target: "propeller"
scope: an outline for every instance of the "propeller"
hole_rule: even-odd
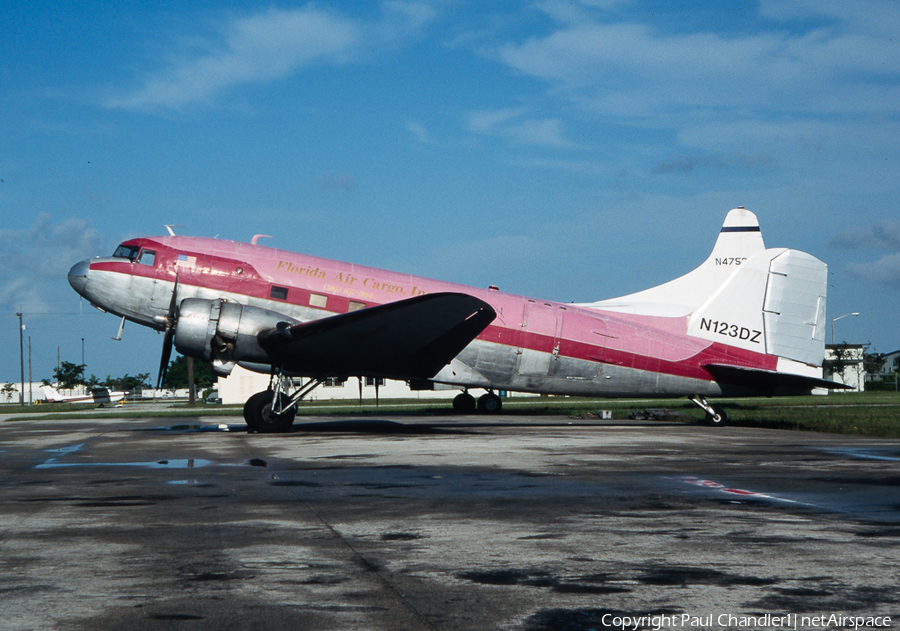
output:
[[[160,364],[157,389],[160,389],[165,378],[173,346],[173,342],[177,321],[177,307],[178,277],[176,273],[172,295],[167,315],[164,320],[165,324],[165,330],[162,354]]]

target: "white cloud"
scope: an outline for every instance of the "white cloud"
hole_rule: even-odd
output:
[[[887,250],[900,253],[900,221],[889,219],[884,219],[866,227],[855,226],[848,228],[837,235],[831,240],[831,244],[837,247],[852,249]]]
[[[417,35],[439,15],[428,3],[391,0],[382,3],[381,21],[369,23],[354,20],[311,4],[299,9],[272,9],[253,15],[232,18],[224,23],[218,34],[199,43],[196,35],[185,37],[191,41],[191,52],[177,55],[162,68],[146,77],[139,88],[109,99],[105,102],[106,107],[138,110],[177,109],[189,104],[208,102],[227,90],[246,84],[262,84],[288,77],[302,68],[316,64],[344,64],[377,53]]]
[[[759,0],[760,15],[778,20],[804,20],[815,16],[832,19],[838,23],[848,24],[851,28],[864,30],[871,33],[886,34],[891,37],[896,33],[897,26],[900,22],[900,6],[893,0],[867,0],[863,2],[847,2],[843,0]]]
[[[900,289],[900,253],[884,256],[873,263],[862,263],[856,262],[848,264],[847,269],[848,273],[853,276],[860,279],[878,284],[885,285],[896,289]]]
[[[178,108],[190,103],[207,101],[227,89],[246,83],[263,83],[285,77],[300,67],[323,61],[342,62],[361,38],[360,27],[347,20],[309,6],[301,9],[290,10],[272,9],[257,15],[234,19],[225,27],[222,42],[209,42],[201,55],[179,59],[151,76],[136,91],[108,100],[106,105],[111,108],[134,109]]]
[[[844,230],[831,239],[830,245],[840,248],[869,251],[886,251],[890,253],[873,262],[851,262],[846,267],[847,273],[856,278],[873,283],[900,289],[900,221],[893,219],[883,219],[866,226],[853,226]]]
[[[504,137],[518,144],[538,146],[560,149],[565,148],[578,148],[577,144],[567,138],[562,120],[555,118],[538,119],[529,117],[524,109],[513,108],[507,109],[474,111],[467,114],[466,119],[467,129],[471,132],[483,135]]]
[[[21,230],[0,230],[0,305],[7,311],[22,309],[31,313],[52,311],[54,302],[51,296],[58,294],[57,288],[65,285],[66,272],[75,262],[96,254],[101,240],[97,232],[83,219],[71,219],[57,223],[48,213],[39,213],[30,228]]]
[[[426,128],[422,123],[415,121],[408,121],[405,126],[407,131],[411,133],[418,141],[424,144],[434,144],[434,141]]]
[[[747,34],[719,33],[712,31],[666,32],[646,23],[622,21],[612,22],[588,18],[562,25],[548,35],[499,46],[495,52],[502,62],[526,75],[541,79],[573,100],[606,114],[653,117],[670,112],[680,117],[706,118],[717,115],[723,107],[743,115],[765,109],[805,115],[839,112],[895,112],[897,100],[896,80],[900,75],[900,62],[894,42],[849,18],[838,27],[822,27],[801,32],[785,28]]]

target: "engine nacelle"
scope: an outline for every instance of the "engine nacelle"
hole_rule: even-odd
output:
[[[237,362],[242,361],[263,364],[269,363],[269,356],[258,343],[257,336],[261,331],[274,328],[280,323],[294,324],[298,321],[277,312],[218,299],[214,300],[188,298],[181,302],[174,338],[175,348],[184,355],[211,361],[214,372],[221,376],[227,376]]]

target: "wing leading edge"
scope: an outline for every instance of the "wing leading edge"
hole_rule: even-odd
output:
[[[437,293],[425,295],[309,322],[290,325],[285,323],[277,328],[261,332],[258,337],[259,344],[271,355],[274,363],[283,363],[284,370],[298,374],[317,377],[362,375],[398,379],[431,378],[457,355],[495,319],[496,313],[488,303],[469,295],[456,293]]]

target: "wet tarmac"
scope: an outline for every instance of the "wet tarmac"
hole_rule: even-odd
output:
[[[0,629],[137,629],[484,630],[536,631],[617,628],[865,628],[896,627],[900,621],[900,441],[731,427],[719,428],[649,422],[506,416],[485,418],[392,416],[379,419],[298,419],[292,434],[254,435],[212,418],[0,422]]]

